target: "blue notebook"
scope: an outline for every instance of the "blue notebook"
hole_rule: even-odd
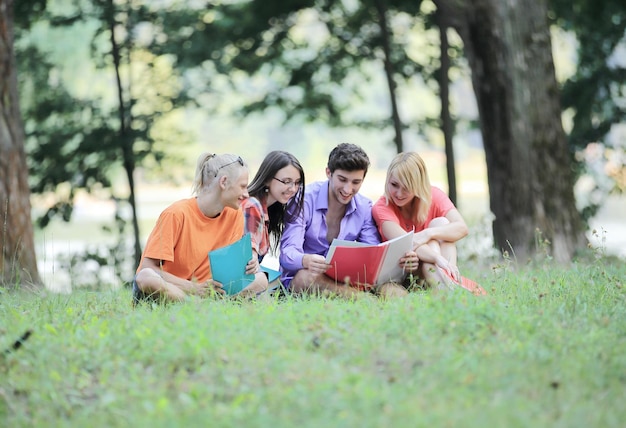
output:
[[[250,234],[246,234],[239,240],[232,244],[212,251],[208,253],[213,278],[217,281],[223,284],[226,294],[231,295],[238,293],[251,283],[256,277],[252,274],[245,274],[245,269],[247,264],[252,257],[252,250]]]
[[[281,272],[265,266],[261,265],[260,267],[263,272],[267,275],[270,285],[270,287],[272,282],[280,278],[281,274]]]

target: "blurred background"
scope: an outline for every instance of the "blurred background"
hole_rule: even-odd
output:
[[[489,198],[488,168],[470,65],[464,52],[463,30],[442,15],[446,2],[292,2],[130,1],[52,0],[22,0],[15,5],[15,49],[19,93],[25,132],[37,264],[43,283],[50,289],[68,292],[74,287],[119,288],[132,279],[138,253],[160,212],[173,201],[189,196],[197,157],[204,151],[240,154],[250,166],[250,179],[267,152],[278,149],[290,151],[303,163],[307,182],[323,179],[328,153],[337,143],[350,142],[364,147],[373,162],[361,192],[374,200],[382,194],[386,167],[396,152],[416,150],[426,159],[432,183],[453,194],[457,205],[471,227],[471,234],[461,245],[461,257],[497,260],[491,226],[494,216]],[[626,132],[623,71],[626,66],[625,13],[617,0],[601,3],[552,1],[542,5],[549,28],[555,74],[562,92],[562,119],[576,178],[573,190],[578,210],[586,222],[585,236],[595,251],[626,258],[626,199],[623,194]],[[593,77],[584,87],[595,89],[586,95],[576,84]],[[606,48],[600,53],[590,40],[599,39]],[[444,64],[446,98],[440,78]],[[452,132],[445,132],[445,121],[452,125]],[[585,102],[593,107],[583,116]],[[595,62],[589,60],[590,52],[596,52]],[[590,134],[584,123],[594,124]],[[445,104],[449,117],[441,116]]]

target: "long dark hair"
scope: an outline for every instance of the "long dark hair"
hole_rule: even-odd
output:
[[[265,202],[267,198],[268,184],[279,170],[290,165],[294,167],[299,171],[301,184],[296,193],[288,202],[286,205],[276,202],[268,207],[269,223],[268,229],[270,235],[273,239],[271,243],[271,250],[275,253],[282,236],[285,222],[300,215],[303,207],[304,196],[305,178],[304,170],[296,157],[290,153],[283,151],[272,151],[266,155],[259,168],[255,176],[248,187],[248,192],[251,197],[254,197],[261,201]]]

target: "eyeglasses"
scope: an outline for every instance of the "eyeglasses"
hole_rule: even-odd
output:
[[[236,160],[218,167],[215,173],[215,177],[217,177],[219,170],[226,167],[236,163],[239,163],[242,167],[244,166],[244,162],[241,157],[238,157]]]
[[[294,187],[297,189],[298,188],[301,186],[301,181],[292,181],[291,179],[283,180],[282,180],[278,178],[274,177],[272,178],[283,184],[289,188]]]

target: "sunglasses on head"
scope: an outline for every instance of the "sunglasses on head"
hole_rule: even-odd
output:
[[[226,167],[236,163],[239,163],[242,167],[244,166],[244,162],[240,156],[236,159],[236,160],[223,165],[217,168],[216,172],[215,173],[215,177],[217,177],[219,170]]]

